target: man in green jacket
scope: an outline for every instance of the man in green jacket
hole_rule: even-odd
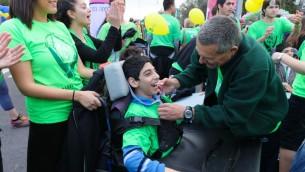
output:
[[[233,20],[225,16],[216,16],[209,20],[201,29],[197,38],[196,49],[192,56],[192,62],[185,71],[171,78],[166,78],[162,80],[160,84],[166,93],[178,88],[187,88],[201,83],[203,78],[207,78],[207,84],[204,105],[198,105],[194,107],[187,107],[175,104],[162,104],[158,110],[161,118],[170,120],[183,119],[187,122],[196,122],[208,128],[229,128],[236,136],[265,136],[269,138],[274,138],[281,121],[287,113],[288,107],[287,99],[282,87],[281,82],[276,73],[271,59],[266,50],[253,39],[241,33]],[[278,141],[274,141],[272,156],[273,157],[262,157],[261,168],[274,162],[276,163],[278,151]],[[268,149],[270,154],[271,149]],[[265,164],[266,160],[269,163]],[[264,149],[262,155],[264,156]]]

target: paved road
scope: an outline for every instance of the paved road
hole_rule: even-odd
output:
[[[19,129],[11,127],[10,122],[9,115],[4,111],[0,107],[0,128],[3,130],[0,133],[2,144],[1,148],[3,159],[4,168],[4,172],[26,172],[26,159],[27,143],[28,131],[28,127]],[[4,69],[5,78],[9,87],[10,95],[17,110],[21,112],[21,113],[25,113],[24,98],[21,94],[17,89],[8,71]]]

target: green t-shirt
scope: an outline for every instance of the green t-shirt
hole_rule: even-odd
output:
[[[172,15],[166,14],[162,14],[162,16],[166,21],[168,25],[169,29],[169,33],[166,35],[152,35],[151,33],[147,33],[152,37],[152,39],[150,46],[152,47],[157,46],[164,46],[173,48],[175,47],[174,43],[176,42],[174,41],[179,41],[181,37],[180,24],[178,20],[174,17]]]
[[[183,28],[181,32],[181,37],[180,42],[181,40],[181,44],[185,44],[189,43],[191,39],[197,36],[199,31],[200,31],[200,27],[195,27],[191,28]]]
[[[123,136],[123,147],[129,146],[131,145],[136,146],[134,145],[140,146],[145,154],[149,156],[153,155],[158,149],[159,145],[157,131],[157,126],[145,126],[137,128],[136,128],[126,131]],[[141,104],[135,103],[131,103],[129,106],[127,111],[125,115],[125,118],[136,116],[154,118],[159,118],[159,115],[157,110],[160,104],[161,103],[154,103],[154,104],[150,106],[146,106]]]
[[[297,73],[296,72],[296,76],[295,78],[292,86],[293,88],[292,94],[297,95],[297,96],[305,98],[305,75]],[[301,61],[305,61],[305,51],[304,44],[305,46],[304,42],[303,42],[300,49],[299,50],[299,54],[301,55],[300,58]]]
[[[76,47],[68,29],[67,29],[63,23],[55,21],[41,22],[33,21],[31,30],[18,19],[14,18],[3,23],[0,27],[0,32],[7,32],[11,34],[12,40],[9,45],[9,47],[14,47],[19,44],[24,45],[25,49],[21,61],[30,61],[32,69],[33,79],[36,84],[43,85],[49,87],[71,90],[80,90],[82,87],[82,82],[79,74],[77,70],[77,66],[78,56]],[[65,121],[67,119],[72,107],[72,102],[63,100],[50,100],[27,96],[26,99],[26,107],[31,121],[37,123],[55,123]]]
[[[259,39],[260,38],[265,34],[266,30],[269,26],[274,26],[274,28],[272,34],[262,43],[265,48],[266,48],[268,52],[272,52],[276,47],[278,45],[282,43],[283,42],[284,34],[292,31],[293,27],[293,24],[289,21],[287,19],[281,18],[277,18],[271,23],[267,23],[262,20],[257,21],[250,25],[247,34],[250,36],[255,39]]]
[[[121,54],[121,53],[125,51],[125,50],[131,42],[135,41],[136,39],[141,37],[140,31],[139,31],[137,26],[132,22],[126,22],[128,23],[123,23],[120,28],[121,30],[121,34],[122,38],[123,36],[129,29],[133,28],[137,31],[135,35],[134,36],[130,38],[126,38],[123,43],[121,50],[118,52],[113,52],[108,61],[114,62],[112,61],[118,61]],[[100,30],[97,36],[98,39],[105,40],[108,34],[109,30],[111,26],[111,24],[109,23],[105,23]]]

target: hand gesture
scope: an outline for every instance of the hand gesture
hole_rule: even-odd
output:
[[[289,18],[291,22],[297,25],[301,23],[303,15],[303,12],[296,11],[296,13]]]
[[[99,99],[98,100],[99,94],[93,91],[76,91],[75,94],[75,100],[82,104],[84,107],[91,111],[96,109],[101,106],[101,103]]]
[[[110,7],[107,13],[107,21],[113,26],[117,28],[119,28],[122,22],[123,22],[122,18],[123,20],[124,10],[122,9],[122,5],[120,1],[117,0],[112,2]]]
[[[8,48],[8,45],[11,39],[9,34],[7,33],[4,33],[0,34],[0,69],[7,67],[11,67],[10,66],[15,64],[20,61],[20,59],[23,54],[23,50],[24,50],[22,46],[20,45],[12,49]]]
[[[274,29],[274,26],[269,26],[266,30],[264,36],[266,38],[268,38],[272,33]]]

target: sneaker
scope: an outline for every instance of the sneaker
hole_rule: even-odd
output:
[[[12,120],[11,119],[11,123],[12,127],[18,128],[25,127],[29,126],[29,121],[27,116],[20,114],[19,114],[17,118],[18,119]]]

